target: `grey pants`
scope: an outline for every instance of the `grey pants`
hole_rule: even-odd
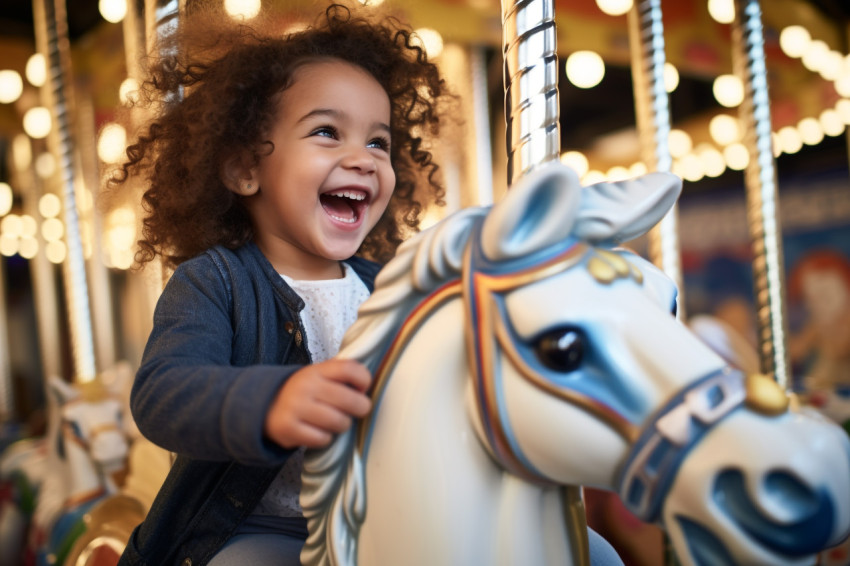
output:
[[[280,534],[252,534],[238,534],[231,538],[213,559],[209,562],[209,566],[260,566],[264,565],[285,566],[300,566],[300,552],[304,543],[302,539]],[[623,562],[610,544],[601,536],[592,529],[588,529],[591,562],[591,566],[623,566]]]

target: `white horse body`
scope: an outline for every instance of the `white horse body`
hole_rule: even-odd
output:
[[[324,450],[307,453],[301,499],[311,533],[302,555],[302,564],[351,566],[578,565],[588,563],[586,526],[576,486],[585,485],[615,490],[639,517],[664,523],[683,565],[802,564],[820,549],[841,540],[850,529],[850,445],[841,430],[820,418],[789,410],[786,394],[765,376],[742,377],[673,316],[677,292],[672,282],[646,260],[612,245],[639,235],[660,219],[679,193],[673,176],[649,175],[638,181],[581,188],[570,171],[552,165],[510,190],[505,200],[491,209],[464,210],[407,242],[379,275],[374,294],[361,308],[357,322],[348,332],[339,356],[362,360],[374,373],[372,414]]]
[[[417,333],[397,363],[393,379],[384,394],[374,428],[365,471],[366,477],[382,477],[381,489],[367,489],[368,518],[361,532],[359,564],[516,564],[519,551],[527,564],[567,563],[566,530],[560,504],[560,489],[541,489],[502,472],[479,442],[468,412],[470,400],[465,357],[456,345],[463,342],[461,305],[455,300],[434,313],[432,322]],[[424,348],[436,353],[424,367],[419,354]],[[382,423],[410,423],[404,435],[399,434],[399,425],[382,426]],[[542,555],[535,561],[525,545],[534,540],[533,548]],[[392,533],[392,544],[385,534]]]

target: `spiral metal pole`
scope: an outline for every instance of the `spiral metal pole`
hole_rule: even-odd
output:
[[[503,46],[505,95],[506,137],[508,147],[508,181],[510,185],[542,164],[560,159],[560,145],[557,39],[553,0],[502,0]],[[572,566],[589,566],[590,562],[585,510],[580,486],[564,486],[562,497]]]
[[[48,141],[52,152],[58,159],[62,183],[62,195],[66,232],[67,258],[63,265],[65,276],[65,290],[73,355],[74,373],[73,378],[76,383],[87,383],[95,381],[96,375],[93,335],[88,292],[88,288],[74,184],[74,141],[72,133],[73,99],[70,48],[65,0],[34,0],[33,4],[36,39],[38,51],[44,54],[47,63],[48,77],[42,92],[52,113],[53,125]]]
[[[747,215],[754,258],[753,265],[754,285],[759,335],[759,352],[762,372],[772,376],[783,387],[789,387],[789,358],[786,346],[787,332],[784,299],[784,274],[781,232],[778,216],[778,195],[771,135],[772,131],[764,48],[764,41],[760,3],[756,0],[735,0],[735,17],[732,29],[732,51],[734,70],[745,84],[745,97],[739,109],[739,117],[745,132],[745,144],[749,151],[749,163],[745,172]]]
[[[673,165],[668,141],[671,128],[669,99],[664,82],[665,47],[661,0],[643,0],[635,3],[628,16],[632,74],[638,131],[641,143],[642,159],[651,171],[669,172]],[[665,272],[678,285],[679,291],[677,317],[684,319],[683,279],[678,234],[678,207],[674,206],[661,221],[648,234],[650,260]]]
[[[558,74],[557,41],[553,0],[502,0],[504,75],[505,88],[506,136],[508,147],[508,179],[511,184],[541,164],[560,158],[559,103],[557,85]]]

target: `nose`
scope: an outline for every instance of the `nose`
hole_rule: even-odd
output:
[[[377,169],[377,164],[374,158],[366,147],[356,146],[347,151],[342,161],[342,166],[347,169],[355,170],[363,174],[367,174],[374,173]]]

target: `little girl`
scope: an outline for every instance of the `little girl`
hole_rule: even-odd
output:
[[[142,265],[158,256],[173,273],[156,307],[153,327],[131,395],[132,413],[143,435],[178,456],[145,521],[134,530],[119,564],[169,565],[296,565],[307,531],[298,500],[303,448],[323,446],[370,410],[368,369],[351,360],[330,360],[374,283],[380,262],[387,260],[410,230],[415,230],[424,201],[441,201],[443,195],[426,141],[437,134],[446,92],[436,67],[412,41],[410,30],[392,23],[375,23],[334,4],[318,26],[284,36],[267,34],[240,25],[226,33],[215,30],[214,21],[196,13],[183,18],[174,55],[158,61],[145,88],[163,109],[126,153],[129,159],[113,180],[118,187],[139,176],[145,184],[143,234],[136,260]]]

